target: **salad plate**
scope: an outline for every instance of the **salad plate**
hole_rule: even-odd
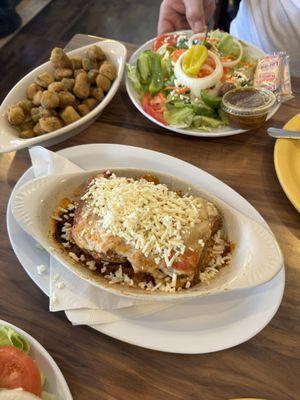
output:
[[[172,43],[174,51],[168,55],[172,63],[165,73],[168,79],[161,90],[154,97],[154,102],[149,99],[150,86],[146,88],[140,82],[140,75],[137,71],[137,66],[141,55],[150,50],[154,49],[160,37],[151,39],[136,50],[131,57],[127,65],[126,82],[126,89],[131,100],[138,110],[147,118],[156,124],[171,131],[181,134],[200,137],[219,137],[235,135],[245,132],[247,130],[228,126],[224,118],[212,99],[207,94],[204,102],[202,94],[197,97],[191,96],[192,90],[182,93],[193,78],[186,80],[182,78],[185,84],[181,84],[175,76],[178,65],[185,53],[181,53],[188,49],[194,36],[191,31],[178,31],[164,36],[177,36],[176,43]],[[237,86],[244,86],[253,78],[255,62],[266,55],[263,51],[249,43],[244,41],[240,41],[227,33],[235,47],[236,42],[243,51],[243,57],[236,72],[236,67],[227,67],[223,66],[223,74],[226,67],[234,76],[228,76],[228,82],[233,82]],[[276,104],[269,109],[267,120],[274,115],[280,106]],[[160,54],[165,58],[166,43],[154,51]],[[219,83],[217,83],[211,92],[215,96]],[[216,58],[213,52],[208,49],[208,57]],[[173,53],[177,59],[177,51],[179,57],[176,62],[172,62]],[[228,47],[225,51],[230,52],[231,46],[230,41]],[[182,44],[181,38],[186,38],[186,44]],[[205,92],[210,94],[210,88]],[[232,61],[228,61],[229,66]]]
[[[12,343],[18,343],[17,347],[21,349],[20,343],[21,342],[23,347],[29,345],[29,350],[28,354],[35,362],[41,374],[45,379],[42,389],[42,392],[46,392],[44,398],[50,400],[71,400],[73,399],[66,381],[62,373],[54,360],[44,347],[35,339],[30,335],[21,329],[3,320],[0,320],[0,327],[9,327],[17,334],[22,336],[17,338],[17,340],[13,340]]]
[[[283,267],[278,274],[269,282],[252,289],[247,289],[239,293],[223,293],[198,299],[186,300],[175,307],[170,307],[162,312],[136,319],[128,319],[110,324],[92,325],[93,328],[114,338],[133,344],[152,349],[177,353],[184,353],[195,354],[212,352],[232,347],[250,339],[266,326],[273,317],[280,305],[284,289],[285,275]],[[147,169],[174,175],[181,179],[196,183],[200,181],[203,188],[224,201],[229,203],[237,210],[263,226],[268,227],[260,215],[245,199],[222,182],[200,169],[188,163],[170,156],[150,150],[129,146],[109,144],[92,144],[73,147],[58,152],[83,169],[88,170],[103,169],[109,165],[115,168],[121,168],[127,166],[129,162],[132,167]],[[32,280],[49,296],[49,274],[38,275],[36,266],[40,264],[49,265],[49,256],[47,252],[40,249],[32,238],[22,230],[11,213],[11,199],[8,204],[7,221],[7,227],[12,246],[20,262]],[[34,177],[32,167],[22,176],[15,187],[14,192],[24,184]]]

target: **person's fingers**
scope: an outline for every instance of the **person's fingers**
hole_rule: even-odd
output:
[[[205,26],[205,17],[203,0],[183,0],[185,7],[185,11],[187,20],[190,26],[195,33],[203,31]]]
[[[161,34],[172,31],[182,29],[182,18],[184,18],[185,12],[185,7],[182,0],[163,0],[161,4],[160,9],[158,25],[158,34]]]
[[[159,18],[158,27],[157,31],[159,35],[176,30],[176,29],[174,26],[173,22],[172,22],[167,19]]]
[[[213,16],[216,8],[216,1],[214,0],[204,0],[204,8],[205,20],[206,22],[210,20]]]

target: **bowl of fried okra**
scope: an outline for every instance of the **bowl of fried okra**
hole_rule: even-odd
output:
[[[61,48],[56,47],[51,51],[50,60],[27,75],[12,89],[3,102],[0,108],[0,152],[5,152],[15,150],[43,142],[49,141],[49,145],[59,142],[83,130],[95,120],[114,96],[120,84],[124,70],[126,55],[126,49],[121,43],[111,40],[105,40],[67,53]]]

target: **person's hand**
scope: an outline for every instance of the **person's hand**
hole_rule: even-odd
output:
[[[158,26],[158,34],[161,34],[178,30],[191,29],[196,33],[203,31],[206,23],[212,16],[215,10],[215,0],[163,0],[160,7],[160,10]]]

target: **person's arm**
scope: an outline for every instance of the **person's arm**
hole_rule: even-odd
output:
[[[185,29],[192,29],[195,33],[203,31],[206,23],[212,16],[215,10],[216,0],[163,0],[160,7],[160,10],[158,26],[158,34],[162,34],[168,32]]]

